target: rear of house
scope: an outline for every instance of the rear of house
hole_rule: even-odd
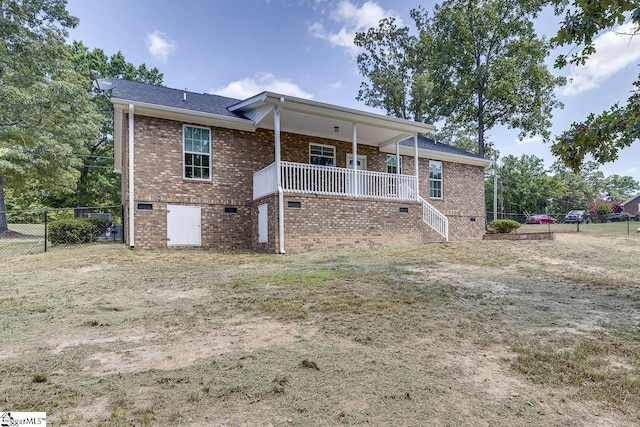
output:
[[[112,95],[114,109],[115,171],[122,173],[122,195],[125,208],[125,233],[127,244],[137,248],[194,247],[225,249],[243,249],[279,253],[325,248],[412,244],[437,241],[480,239],[485,230],[484,169],[490,162],[471,154],[420,136],[434,129],[429,125],[267,92],[242,100],[189,92],[119,79]]]

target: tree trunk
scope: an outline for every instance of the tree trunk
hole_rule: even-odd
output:
[[[4,191],[3,178],[0,174],[0,234],[4,233],[8,231],[8,225],[6,211]]]

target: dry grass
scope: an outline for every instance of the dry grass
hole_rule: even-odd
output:
[[[522,242],[486,241],[365,250],[324,251],[288,256],[197,251],[131,251],[118,245],[91,245],[12,259],[0,277],[0,341],[0,393],[8,410],[46,411],[53,425],[288,425],[568,425],[637,425],[640,421],[640,317],[639,239],[575,233],[550,241]]]

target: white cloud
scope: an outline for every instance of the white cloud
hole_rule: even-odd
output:
[[[516,142],[520,145],[531,144],[542,143],[543,141],[542,137],[536,135],[536,136],[524,138],[525,139],[517,139]]]
[[[211,91],[211,93],[223,96],[239,99],[246,99],[265,91],[307,99],[312,99],[313,95],[308,93],[303,90],[296,84],[287,79],[279,79],[270,73],[258,75],[254,78],[247,77],[230,83],[226,86]]]
[[[639,170],[638,167],[630,167],[625,173],[625,175],[630,176],[634,176],[637,172],[638,174]]]
[[[567,86],[563,88],[561,93],[566,96],[577,95],[597,87],[619,71],[632,64],[636,64],[640,59],[640,38],[636,36],[632,38],[628,35],[633,32],[634,23],[628,23],[600,35],[594,41],[597,52],[589,57],[585,65],[572,67]]]
[[[173,41],[168,39],[165,33],[158,31],[154,31],[153,33],[147,34],[146,41],[146,45],[149,53],[156,59],[165,64],[170,56],[177,50],[177,44]]]
[[[381,19],[389,17],[394,17],[398,25],[402,26],[403,24],[397,13],[392,10],[385,10],[374,1],[367,1],[360,7],[348,0],[341,0],[330,14],[331,23],[314,22],[309,28],[310,33],[317,38],[323,39],[329,42],[331,46],[345,48],[355,55],[357,52],[357,48],[353,43],[356,32],[365,31],[372,27],[377,27]]]
[[[338,81],[331,84],[330,87],[335,90],[339,89],[343,87],[343,83],[342,81]]]

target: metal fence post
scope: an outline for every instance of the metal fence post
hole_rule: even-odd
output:
[[[47,250],[47,245],[48,235],[47,237],[48,231],[48,212],[46,209],[44,212],[44,251],[46,254]]]

